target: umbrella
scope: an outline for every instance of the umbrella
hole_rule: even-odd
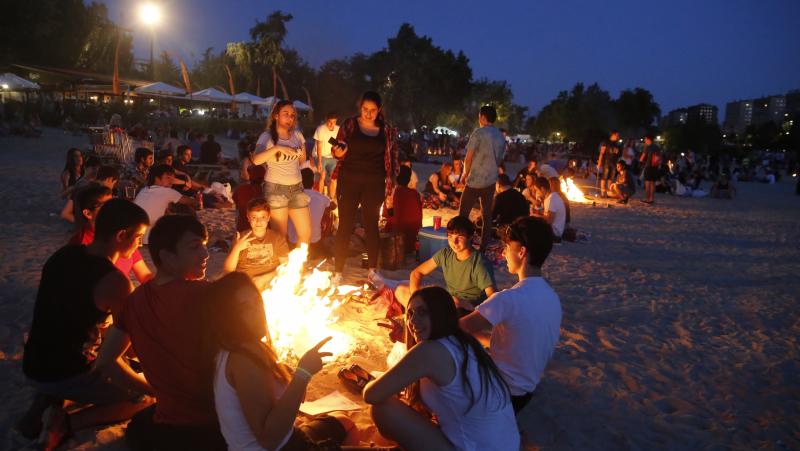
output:
[[[185,94],[185,90],[163,82],[157,82],[149,84],[133,89],[136,93],[140,94],[158,96],[176,96]]]
[[[14,91],[37,90],[41,87],[36,83],[30,81],[11,73],[6,73],[1,75],[0,76],[0,87],[4,90]]]

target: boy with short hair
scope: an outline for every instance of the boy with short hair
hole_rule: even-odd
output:
[[[197,206],[196,200],[187,196],[182,195],[177,191],[172,188],[175,177],[175,170],[170,166],[162,164],[154,167],[150,170],[148,177],[148,186],[142,189],[137,195],[134,202],[146,211],[150,219],[150,224],[155,224],[165,213],[171,203],[178,203],[187,205],[193,208]],[[149,244],[149,229],[144,238],[144,244]]]
[[[460,313],[466,313],[471,311],[488,297],[496,292],[493,270],[481,253],[475,251],[472,246],[472,240],[475,230],[474,226],[470,220],[461,216],[456,216],[449,221],[446,228],[448,240],[448,246],[438,251],[429,259],[419,265],[411,272],[408,285],[400,285],[396,288],[395,295],[402,305],[407,305],[411,294],[421,288],[422,278],[441,266],[448,292],[453,296],[460,309]]]
[[[561,197],[556,193],[552,192],[550,183],[548,179],[543,177],[537,177],[535,182],[538,193],[544,199],[543,204],[543,211],[542,216],[545,221],[551,225],[552,233],[556,243],[560,243],[562,238],[567,219],[567,207]]]
[[[224,439],[219,431],[205,358],[202,347],[204,332],[201,327],[199,299],[206,288],[205,273],[209,255],[206,248],[207,232],[204,225],[191,216],[175,215],[162,217],[151,229],[149,251],[157,270],[155,277],[135,290],[124,305],[114,316],[114,324],[109,333],[119,337],[124,346],[117,347],[112,357],[117,358],[124,354],[129,344],[133,345],[148,381],[157,399],[157,403],[136,415],[129,424],[126,433],[128,444],[135,450],[174,449],[211,450],[226,449]]]
[[[541,269],[552,248],[553,239],[549,224],[539,218],[527,217],[518,219],[505,230],[502,238],[505,244],[504,255],[510,272],[518,276],[519,282],[509,289],[498,292],[477,307],[473,313],[461,318],[460,325],[463,330],[474,335],[482,341],[486,341],[485,332],[490,331],[488,350],[510,390],[515,411],[519,412],[529,402],[559,339],[562,312],[559,297],[542,276]]]
[[[88,245],[67,245],[52,255],[44,265],[34,308],[33,320],[23,357],[23,370],[29,381],[40,393],[54,397],[94,405],[68,416],[59,402],[47,411],[47,449],[55,448],[71,431],[127,419],[150,403],[140,395],[151,392],[147,381],[116,358],[107,358],[106,351],[117,343],[106,333],[111,313],[119,311],[132,289],[130,282],[114,265],[119,257],[129,258],[138,247],[149,223],[147,215],[141,208],[125,199],[107,200],[99,212],[94,227],[94,240]],[[29,421],[37,416],[29,411]]]
[[[263,290],[268,282],[274,277],[274,272],[280,264],[282,259],[288,256],[289,248],[285,238],[280,234],[268,228],[270,217],[270,209],[268,201],[262,197],[253,199],[248,203],[247,212],[247,217],[251,230],[243,234],[238,232],[228,255],[225,259],[223,273],[238,271],[248,274],[253,280],[259,289]]]

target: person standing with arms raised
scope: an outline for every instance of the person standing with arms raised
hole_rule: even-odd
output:
[[[302,163],[306,160],[305,141],[301,132],[295,128],[297,123],[297,115],[291,101],[281,100],[275,106],[270,116],[269,129],[261,134],[256,145],[256,152],[253,158],[254,164],[259,165],[266,163],[268,168],[264,184],[264,195],[268,202],[276,231],[286,239],[288,232],[288,222],[290,218],[296,229],[299,243],[307,246],[310,241],[311,231],[311,223],[309,206],[310,198],[304,191],[300,170]]]
[[[358,116],[346,119],[340,128],[337,138],[340,144],[332,148],[334,157],[339,161],[332,177],[337,180],[337,193],[340,217],[338,230],[335,239],[335,270],[334,283],[341,281],[341,274],[344,267],[349,243],[354,227],[356,213],[360,203],[362,224],[365,229],[368,255],[369,279],[374,280],[377,275],[376,271],[379,243],[378,219],[381,203],[393,193],[395,178],[399,170],[395,129],[389,126],[385,121],[381,107],[381,97],[377,92],[367,91],[362,96],[359,103],[360,112]]]
[[[503,134],[493,125],[497,117],[496,109],[490,105],[486,105],[480,108],[478,118],[479,128],[475,129],[471,135],[467,147],[463,180],[467,182],[460,200],[459,215],[468,218],[471,210],[476,200],[480,199],[481,211],[483,223],[480,248],[481,253],[485,250],[491,233],[491,213],[493,196],[498,175],[498,165],[502,161],[506,143]]]

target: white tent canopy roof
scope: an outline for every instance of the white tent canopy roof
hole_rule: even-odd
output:
[[[156,82],[150,84],[138,87],[133,90],[137,93],[142,94],[161,96],[166,96],[185,95],[185,90],[163,82]]]
[[[0,87],[4,90],[18,91],[19,90],[37,90],[41,87],[36,83],[30,81],[11,73],[5,73],[0,76]]]
[[[279,101],[279,99],[273,96],[272,96],[262,99],[262,102],[253,102],[253,104],[270,106],[270,107]]]
[[[191,100],[197,100],[213,102],[231,102],[234,98],[230,95],[219,90],[214,88],[208,88],[201,91],[191,93]]]
[[[296,101],[293,101],[293,105],[296,110],[303,111],[309,111],[313,109],[308,105],[298,100],[294,100]]]
[[[237,102],[256,104],[263,104],[267,100],[250,93],[245,92],[243,93],[239,93],[234,96]]]

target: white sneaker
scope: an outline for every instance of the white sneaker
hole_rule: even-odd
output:
[[[382,289],[386,284],[382,276],[375,270],[370,270],[367,277],[369,283],[378,291]]]

